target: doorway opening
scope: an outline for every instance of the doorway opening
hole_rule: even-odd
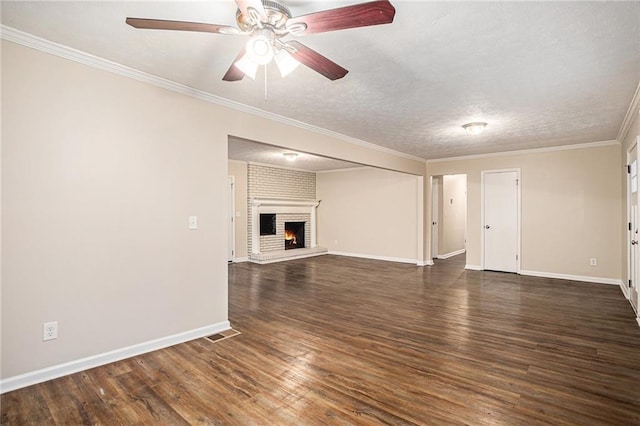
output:
[[[462,267],[466,265],[467,216],[467,174],[456,174],[454,175],[439,175],[431,177],[432,192],[431,233],[431,257],[432,261],[454,258],[462,263]]]

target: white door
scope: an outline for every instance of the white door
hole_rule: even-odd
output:
[[[483,227],[483,269],[507,272],[518,272],[519,242],[519,171],[507,171],[483,172],[482,176],[483,192],[483,216],[484,220]]]
[[[638,303],[638,244],[639,240],[638,205],[638,173],[637,150],[636,144],[629,153],[629,162],[628,185],[629,191],[628,195],[629,213],[629,236],[628,240],[629,244],[629,282],[629,298],[632,305],[637,313]]]
[[[234,177],[229,175],[228,180],[228,246],[228,261],[233,262],[235,258],[235,220],[234,222],[235,212]]]
[[[438,234],[439,230],[438,225],[439,218],[438,214],[439,210],[439,192],[438,188],[439,180],[438,178],[432,178],[432,212],[431,216],[432,220],[431,239],[431,258],[437,258],[438,254],[438,243],[439,245]]]

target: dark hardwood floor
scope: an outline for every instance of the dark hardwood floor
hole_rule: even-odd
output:
[[[465,271],[463,255],[426,267],[329,255],[268,265],[229,264],[230,321],[243,334],[215,343],[204,338],[5,394],[1,399],[2,424],[232,424],[236,425],[415,424],[525,425],[544,424],[640,424],[640,331],[631,308],[617,286],[572,282],[491,272]]]

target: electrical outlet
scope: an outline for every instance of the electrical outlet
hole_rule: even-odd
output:
[[[53,321],[55,322],[48,322],[43,324],[43,341],[46,341],[56,339],[58,335],[58,325],[57,321]]]
[[[591,258],[590,261],[590,266],[597,266],[597,258]]]
[[[194,230],[198,229],[198,225],[197,216],[189,216],[189,228],[190,230]]]

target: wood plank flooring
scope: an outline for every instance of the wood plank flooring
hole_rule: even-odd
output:
[[[534,425],[538,424],[615,425],[640,425],[640,331],[631,308],[617,286],[572,282],[507,274],[463,270],[464,255],[422,268],[410,265],[329,255],[267,265],[229,264],[230,321],[240,335],[214,343],[204,338],[5,394],[1,398],[1,424],[119,424],[342,425],[405,424]]]

